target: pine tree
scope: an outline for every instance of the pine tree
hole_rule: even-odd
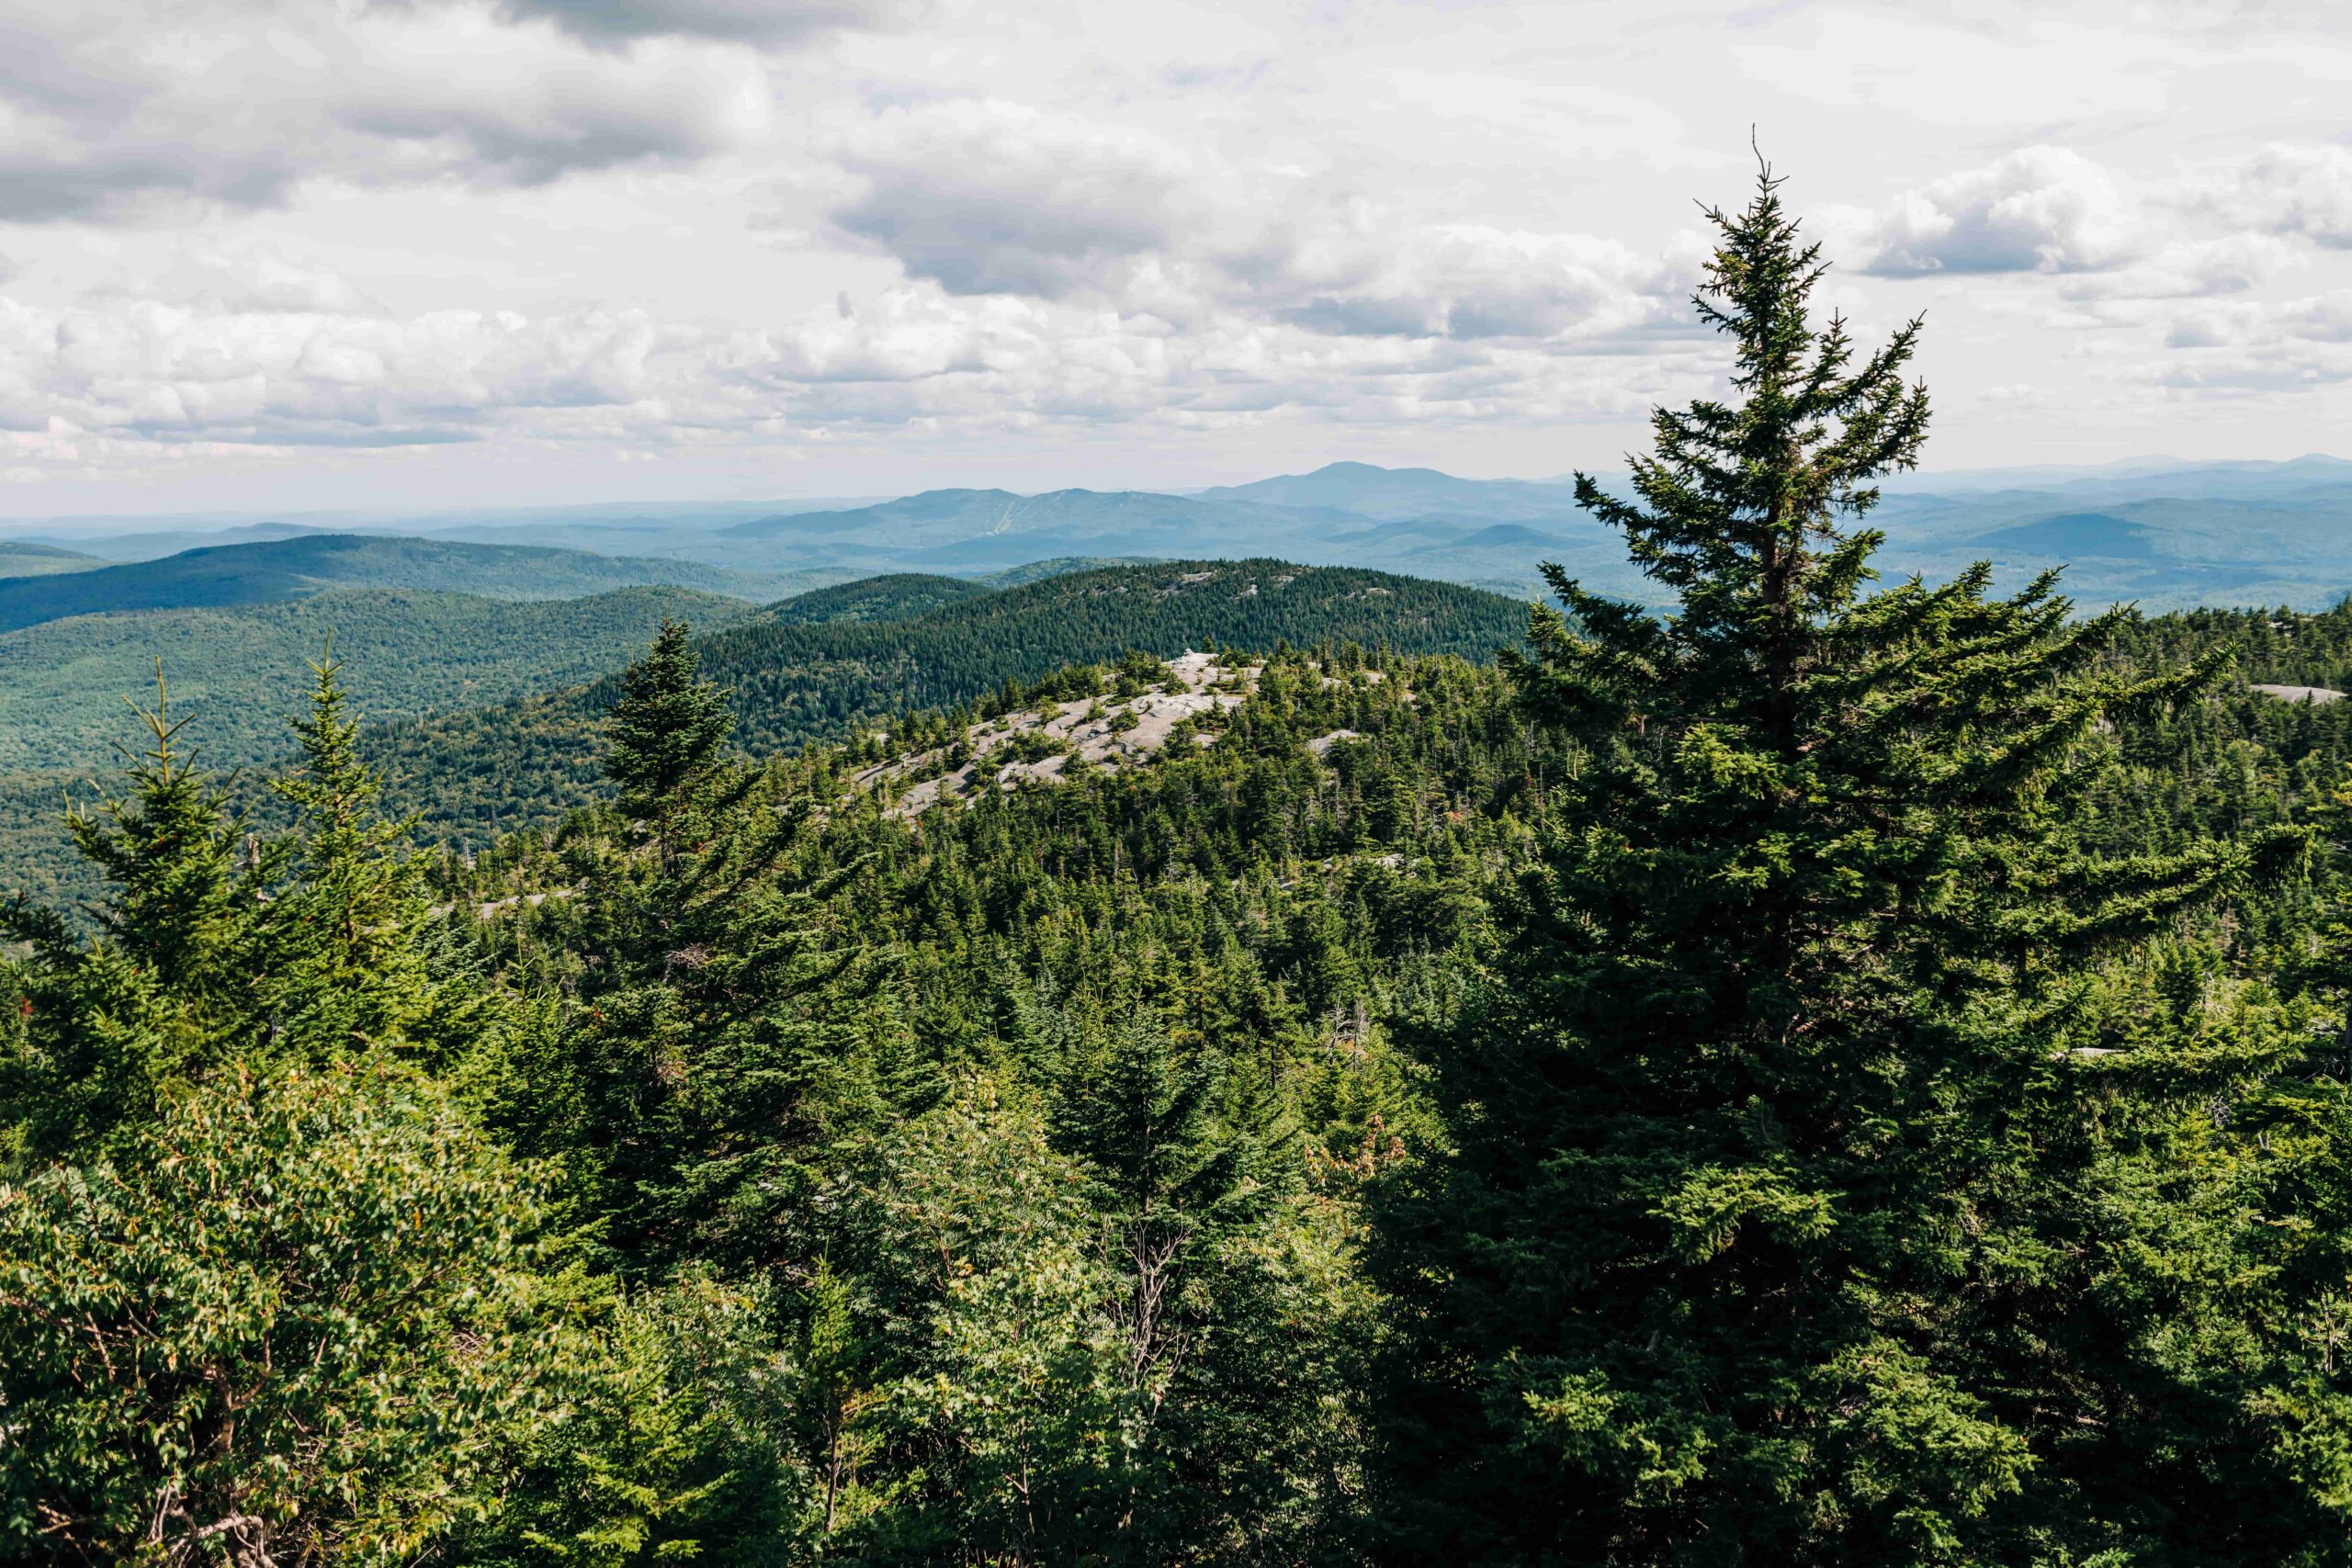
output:
[[[258,966],[251,985],[269,1043],[317,1060],[386,1046],[423,1051],[437,1062],[486,1043],[498,1010],[477,973],[454,952],[453,932],[430,907],[428,859],[411,844],[412,821],[379,815],[379,781],[358,755],[358,720],[347,715],[341,665],[329,645],[314,671],[310,711],[292,722],[303,765],[272,788],[297,811],[293,830],[267,856],[282,885],[257,925],[268,961]]]
[[[231,821],[223,783],[201,766],[194,751],[179,743],[188,717],[173,718],[168,690],[158,661],[155,709],[133,708],[153,743],[145,751],[127,753],[128,796],[107,801],[96,813],[69,809],[66,822],[75,847],[108,880],[109,895],[96,913],[99,925],[159,985],[187,987],[220,981],[215,964],[251,903],[250,889],[239,889],[237,824]]]
[[[607,721],[606,776],[621,788],[623,810],[636,820],[655,819],[687,785],[713,767],[734,724],[726,692],[699,676],[700,658],[688,642],[688,624],[666,617],[648,653],[622,674],[620,693]]]
[[[0,1166],[93,1152],[145,1122],[167,1087],[205,1077],[250,1041],[260,872],[255,840],[241,859],[239,825],[229,817],[225,789],[179,740],[187,719],[174,717],[159,667],[155,708],[135,709],[151,739],[148,750],[128,756],[129,790],[95,811],[69,807],[65,824],[76,847],[107,881],[107,895],[93,911],[100,940],[85,942],[64,914],[20,900],[0,914],[0,941],[24,944],[26,958],[0,978],[15,995],[16,1015],[0,1037]]]
[[[1528,656],[1508,660],[1526,710],[1576,742],[1576,778],[1554,795],[1539,857],[1505,897],[1509,939],[1476,1016],[1438,1048],[1461,1152],[1391,1213],[1396,1280],[1425,1313],[1392,1414],[1400,1551],[1431,1561],[1800,1563],[2084,1562],[2106,1550],[2199,1562],[2262,1560],[2223,1523],[2178,1506],[2214,1482],[2135,1401],[2165,1402],[2153,1317],[2125,1308],[2106,1260],[2178,1227],[2195,1195],[2165,1190],[2148,1153],[2204,1094],[2258,1071],[2276,1043],[2108,1063],[2117,1022],[2098,1004],[2101,958],[2230,889],[2300,838],[2100,857],[2070,838],[2062,813],[2101,722],[2183,701],[2211,681],[2219,660],[2132,679],[2105,659],[2126,614],[2075,619],[2050,577],[1993,598],[1988,568],[1868,593],[1878,478],[1916,463],[1929,403],[1904,377],[1921,323],[1861,355],[1841,318],[1811,313],[1826,265],[1786,211],[1769,169],[1744,211],[1710,213],[1720,235],[1695,306],[1736,348],[1731,399],[1658,412],[1628,501],[1579,476],[1577,493],[1674,603],[1662,615],[1594,595],[1547,567],[1565,614],[1538,609]],[[2264,1503],[2295,1517],[2295,1489],[2273,1468]],[[2250,1423],[2201,1432],[2246,1447]]]

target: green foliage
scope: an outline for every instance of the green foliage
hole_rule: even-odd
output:
[[[620,787],[622,809],[642,818],[666,809],[675,795],[709,771],[734,722],[724,692],[698,677],[700,657],[688,646],[685,622],[665,619],[648,654],[622,673],[607,726],[606,777]]]
[[[58,1165],[0,1190],[0,1404],[7,1422],[9,1462],[0,1466],[0,1522],[17,1561],[154,1562],[408,1560],[464,1515],[492,1432],[530,1414],[536,1340],[526,1312],[520,1235],[530,1203],[514,1175],[428,1084],[393,1069],[230,1075],[174,1100],[94,1165]]]
[[[2086,847],[2074,827],[2100,729],[2194,701],[2220,661],[2129,675],[2108,665],[2124,617],[2075,621],[2046,579],[2007,601],[1985,597],[1986,571],[1865,595],[1875,476],[1911,464],[1925,429],[1926,395],[1901,381],[1917,323],[1866,357],[1806,308],[1822,269],[1766,179],[1744,213],[1724,216],[1699,310],[1737,344],[1736,401],[1657,414],[1655,456],[1634,459],[1634,502],[1577,488],[1679,607],[1657,619],[1553,580],[1570,619],[1539,610],[1528,658],[1506,656],[1526,710],[1575,739],[1582,757],[1518,884],[1489,988],[1441,1054],[1462,1156],[1398,1197],[1399,1278],[1451,1281],[1426,1297],[1398,1512],[1418,1557],[1539,1562],[1589,1551],[1613,1561],[1697,1561],[1719,1537],[1770,1562],[2083,1562],[2119,1550],[2134,1561],[2278,1562],[2325,1526],[2324,1510],[2273,1462],[2254,1412],[2188,1408],[2178,1380],[2227,1349],[2220,1325],[2238,1268],[2185,1145],[2195,1106],[2299,1066],[2290,1014],[2254,994],[2233,1029],[2194,1041],[2145,1028],[2101,977],[2304,848],[2298,827],[2117,854]]]
[[[802,593],[767,607],[759,616],[763,623],[784,626],[904,621],[992,590],[988,585],[971,580],[908,572],[875,577]]]
[[[1026,700],[1078,701],[1108,689],[1105,671],[1081,694],[1057,672],[1116,660],[1133,649],[1169,658],[1193,648],[1340,644],[1480,658],[1521,634],[1524,604],[1475,590],[1367,571],[1249,561],[1114,567],[1054,577],[985,595],[965,597],[908,619],[745,624],[697,639],[703,671],[733,694],[737,742],[756,754],[843,740],[915,711],[983,703],[999,712],[1008,686],[1037,681],[1064,682],[1021,693]],[[595,766],[590,731],[619,694],[613,680],[582,691],[454,717],[387,727],[371,734],[369,753],[407,805],[438,832],[463,838],[552,820],[594,798]]]
[[[609,1568],[695,1558],[748,1565],[805,1562],[798,1545],[818,1530],[811,1478],[793,1443],[794,1398],[803,1381],[790,1354],[773,1344],[761,1298],[692,1272],[669,1289],[629,1296],[574,1270],[542,1290],[544,1307],[561,1313],[543,1384],[563,1396],[556,1418],[508,1425],[485,1465],[496,1502],[461,1520],[445,1550],[452,1560],[488,1568],[561,1563]]]

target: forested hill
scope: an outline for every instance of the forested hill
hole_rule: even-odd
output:
[[[952,707],[1072,665],[1113,660],[1132,649],[1165,657],[1219,645],[1254,649],[1347,642],[1405,652],[1453,654],[1482,661],[1524,635],[1527,605],[1484,591],[1357,569],[1313,568],[1261,559],[1120,566],[1062,575],[994,592],[965,593],[908,616],[938,579],[888,577],[822,591],[820,606],[857,615],[792,621],[806,601],[787,601],[757,621],[696,639],[706,672],[733,692],[738,741],[754,755],[847,735],[857,726],[912,709]],[[367,740],[405,807],[421,811],[433,834],[469,836],[549,818],[585,799],[595,776],[594,728],[616,694],[611,682],[378,731]]]
[[[750,599],[771,597],[796,585],[785,574],[737,572],[691,562],[593,555],[582,551],[323,533],[288,539],[187,550],[167,558],[36,578],[0,579],[0,632],[81,615],[169,608],[213,607],[281,602],[340,587],[375,587],[470,593],[491,598],[526,601],[572,598],[637,585],[663,584]]]
[[[1725,334],[1731,392],[1659,415],[1642,502],[1596,505],[1676,615],[1598,597],[1555,565],[1523,632],[1511,602],[1431,583],[1259,560],[1114,568],[977,596],[887,581],[703,637],[672,620],[616,678],[380,739],[406,781],[387,803],[330,660],[257,815],[155,719],[105,809],[74,823],[97,899],[0,910],[0,1560],[64,1563],[1172,1568],[2342,1568],[2352,1560],[2352,614],[2081,615],[2044,574],[2007,596],[1987,569],[1869,583],[1876,482],[1919,462],[1930,403],[1909,372],[1923,318],[1867,346],[1810,299],[1826,275],[1764,170],[1702,269],[1700,314]],[[537,823],[578,799],[556,828],[447,844],[504,801]]]
[[[563,601],[516,603],[474,595],[398,589],[338,590],[274,604],[74,616],[0,633],[0,772],[111,767],[124,735],[125,698],[152,701],[160,660],[175,713],[187,717],[208,760],[221,766],[266,762],[286,750],[287,691],[330,646],[351,665],[351,699],[368,721],[377,724],[480,707],[596,678],[625,662],[667,617],[715,628],[751,612],[744,602],[682,588],[646,585]]]
[[[807,592],[766,607],[757,617],[765,624],[790,626],[854,622],[890,622],[907,619],[956,602],[991,592],[988,585],[978,581],[921,573],[903,573],[867,578]]]
[[[1033,680],[1060,667],[1113,658],[1131,648],[1166,657],[1213,645],[1251,649],[1340,642],[1484,659],[1524,634],[1526,604],[1484,591],[1360,569],[1310,568],[1261,558],[1118,567],[1057,577],[992,594],[964,597],[912,620],[792,625],[754,622],[705,639],[700,646],[706,671],[735,691],[741,739],[754,751],[840,732],[842,726],[871,714],[966,703],[1012,680]],[[609,689],[590,694],[591,706],[609,705]]]
[[[40,577],[102,568],[108,563],[97,558],[57,547],[21,541],[0,541],[0,579]]]

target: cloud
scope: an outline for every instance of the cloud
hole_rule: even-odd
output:
[[[2107,273],[2083,276],[2069,280],[2061,291],[2065,299],[2084,301],[2199,299],[2245,293],[2299,264],[2296,249],[2278,237],[2258,233],[2238,233],[2216,239],[2175,242],[2161,247],[2151,246],[2146,254],[2124,266]]]
[[[512,25],[469,0],[390,6],[331,0],[296,7],[228,1],[200,10],[157,1],[35,14],[26,0],[0,0],[0,46],[18,50],[0,83],[0,209],[13,222],[141,219],[197,206],[250,209],[284,204],[309,180],[376,186],[448,181],[492,186],[539,184],[579,170],[700,158],[754,141],[767,126],[768,85],[758,60],[740,46],[652,36],[622,50],[591,46],[543,24]]]
[[[1873,241],[1877,250],[1865,269],[1879,276],[1911,276],[1937,273],[2071,272],[2111,266],[2130,254],[2120,201],[2103,168],[2067,149],[2038,145],[2013,153],[1984,168],[1954,175],[1906,194],[1880,214]]]
[[[1667,262],[1595,236],[1434,220],[1409,204],[1367,197],[1310,169],[1221,161],[1139,130],[1070,120],[1010,104],[966,100],[888,109],[844,138],[839,158],[860,184],[829,209],[833,230],[953,295],[1097,301],[1195,330],[1227,313],[1335,337],[1550,340],[1644,328],[1689,291],[1692,257]]]
[[[1348,335],[1433,336],[1461,341],[1524,340],[1562,344],[1602,334],[1616,336],[1681,320],[1691,276],[1674,262],[1642,255],[1620,243],[1587,235],[1419,221],[1405,210],[1360,209],[1348,213],[1322,213],[1285,233],[1279,255],[1247,268],[1253,296],[1275,300],[1278,318],[1316,331]]]
[[[1125,265],[1170,246],[1187,190],[1185,158],[1170,145],[1137,132],[1051,118],[1021,106],[965,100],[888,110],[847,141],[839,161],[865,182],[863,191],[833,208],[830,221],[846,237],[893,255],[911,276],[935,281],[952,294],[1013,294],[1052,299],[1119,286]]]
[[[1576,361],[1520,340],[1337,334],[1230,311],[1185,330],[1091,302],[1013,295],[958,296],[922,279],[863,294],[847,313],[829,299],[758,331],[663,321],[642,310],[586,306],[530,311],[476,307],[396,314],[366,299],[334,273],[273,252],[195,249],[156,275],[50,308],[0,296],[0,460],[88,476],[206,455],[373,450],[482,441],[612,454],[915,439],[989,441],[1012,433],[1126,429],[1211,430],[1280,420],[1374,427],[1404,418],[1432,424],[1623,417],[1673,378],[1654,360]]]
[[[2341,146],[2274,144],[2201,186],[2191,200],[2231,226],[2278,235],[2299,237],[2333,249],[2352,248],[2352,150]]]
[[[786,42],[836,30],[900,30],[920,25],[935,14],[936,6],[926,0],[504,0],[501,13],[511,17],[544,19],[584,39],[620,40],[662,36],[707,38],[763,43]]]
[[[53,434],[88,434],[164,443],[373,446],[475,434],[520,412],[629,404],[653,391],[655,353],[680,338],[639,312],[586,310],[537,317],[500,310],[442,310],[405,318],[114,298],[46,310],[0,297],[0,430]]]

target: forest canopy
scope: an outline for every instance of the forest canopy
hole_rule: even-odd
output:
[[[1100,597],[1028,617],[922,580],[841,594],[838,622],[768,617],[699,638],[673,619],[587,709],[486,770],[577,780],[560,820],[452,850],[391,801],[330,651],[265,812],[238,807],[161,689],[118,795],[66,824],[102,895],[86,919],[22,898],[6,913],[0,1005],[0,1530],[9,1560],[56,1563],[1236,1563],[2265,1565],[2343,1563],[2352,1539],[2351,1198],[2340,818],[2351,798],[2344,710],[2250,693],[2246,672],[2324,685],[2352,664],[2352,615],[2078,615],[2052,576],[2001,596],[1988,576],[1880,582],[1875,486],[1918,459],[1931,411],[1907,372],[1920,323],[1867,345],[1815,302],[1826,272],[1769,176],[1717,229],[1696,310],[1730,351],[1725,393],[1657,414],[1628,490],[1577,489],[1674,607],[1661,615],[1589,592],[1556,569],[1515,647],[1466,590],[1430,595],[1419,647],[1367,646],[1356,616],[1382,582],[1339,583],[1314,636],[1252,640],[1280,563],[1250,563],[1232,635],[1186,687],[1154,633],[1104,656]],[[888,628],[893,592],[920,599],[952,694],[924,705]]]

